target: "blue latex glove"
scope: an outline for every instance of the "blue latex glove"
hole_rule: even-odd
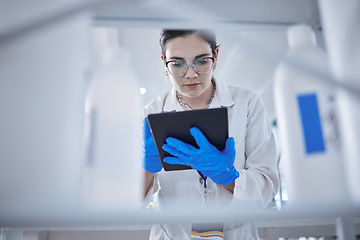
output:
[[[163,149],[175,157],[166,157],[164,161],[171,164],[181,164],[190,166],[194,169],[199,171],[207,177],[210,177],[216,184],[227,185],[233,183],[240,175],[234,166],[234,162],[236,154],[234,139],[231,137],[227,139],[225,149],[220,151],[208,141],[201,131],[198,128],[194,127],[189,130],[199,147],[199,149],[189,144],[183,142],[175,138],[170,137],[166,139],[166,144],[163,145]]]
[[[150,127],[148,122],[146,118],[145,118],[143,122],[143,139],[144,143],[143,166],[144,169],[152,173],[155,173],[161,171],[162,167],[162,163],[158,152],[156,146],[154,139],[150,130]]]

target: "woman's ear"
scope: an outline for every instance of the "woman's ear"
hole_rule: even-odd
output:
[[[166,62],[164,54],[160,54],[162,55],[160,56],[162,61],[164,65],[165,71],[165,75],[168,76],[168,70],[167,72]]]
[[[215,70],[217,66],[218,55],[219,53],[219,47],[216,47],[214,51],[215,55],[214,53],[214,64],[213,69]]]
[[[160,54],[162,55],[160,56],[162,61],[163,61],[164,65],[167,64],[165,62],[165,58],[164,54]]]

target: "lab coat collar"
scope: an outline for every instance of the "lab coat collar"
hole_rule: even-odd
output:
[[[184,111],[184,110],[181,106],[177,100],[176,95],[176,89],[174,88],[172,88],[168,96],[166,97],[163,109],[164,112]]]
[[[218,81],[214,78],[213,78],[216,83],[216,91],[215,96],[211,104],[210,103],[210,108],[211,108],[230,107],[235,104],[228,86],[222,82],[220,81]]]
[[[233,99],[228,86],[220,81],[217,81],[214,77],[214,81],[216,82],[216,89],[215,96],[211,104],[210,103],[210,108],[230,107],[231,106],[235,103]],[[184,110],[178,102],[176,96],[176,92],[175,88],[172,88],[165,100],[164,106],[163,107],[163,111],[166,112],[180,111],[184,111]]]

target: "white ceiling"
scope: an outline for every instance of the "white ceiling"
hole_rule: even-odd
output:
[[[209,17],[205,21],[213,21],[229,24],[242,24],[253,25],[257,24],[266,25],[286,25],[298,23],[306,23],[315,27],[319,26],[319,15],[317,1],[313,0],[227,0],[223,1],[215,0],[182,0],[178,1],[160,0],[119,0],[115,1],[107,1],[96,8],[95,17],[97,24],[116,22],[118,24],[137,25],[147,23],[151,25],[162,26],[170,24],[177,24],[179,21],[185,24],[189,18],[188,14],[192,13],[196,19],[202,18],[206,13]]]

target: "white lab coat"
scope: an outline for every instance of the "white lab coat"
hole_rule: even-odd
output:
[[[216,81],[216,91],[215,96],[209,108],[228,107],[229,131],[229,136],[235,138],[236,152],[236,158],[234,164],[240,175],[236,180],[233,194],[221,186],[214,183],[208,177],[207,184],[207,197],[204,196],[204,187],[200,177],[196,170],[174,171],[161,171],[155,175],[153,186],[148,193],[147,200],[151,194],[158,192],[159,207],[175,206],[179,203],[196,204],[203,207],[219,206],[224,207],[231,205],[257,210],[266,208],[278,190],[278,177],[275,140],[261,98],[255,93],[245,89],[228,86],[220,81]],[[178,111],[184,111],[176,99],[175,89],[173,88],[157,97],[143,108],[142,115],[144,117],[151,113]],[[149,239],[190,239],[191,233],[191,225],[162,224],[153,226]],[[225,225],[224,239],[258,239],[256,227],[251,222],[244,225],[240,224]]]

